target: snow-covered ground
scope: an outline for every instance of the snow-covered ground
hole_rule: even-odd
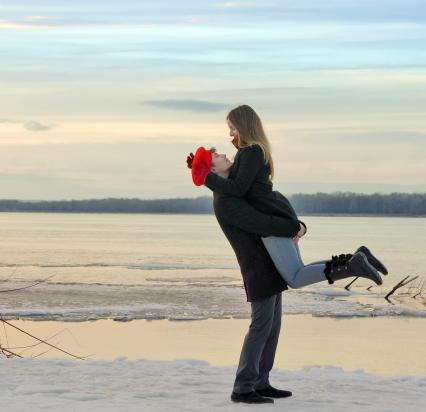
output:
[[[232,403],[229,398],[236,368],[235,366],[217,367],[203,361],[187,359],[171,361],[128,360],[124,358],[118,358],[112,361],[80,361],[57,359],[10,359],[0,358],[0,410],[6,412],[20,412],[45,410],[60,411],[213,411],[257,411],[272,410],[330,412],[375,411],[399,411],[412,412],[425,410],[426,377],[405,376],[381,377],[365,373],[361,370],[348,372],[333,366],[307,366],[301,371],[273,370],[271,374],[271,383],[277,387],[293,390],[293,398],[276,400],[274,405],[248,405]]]

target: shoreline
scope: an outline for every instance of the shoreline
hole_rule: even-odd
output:
[[[91,215],[147,215],[178,216],[182,215],[189,216],[204,216],[209,215],[214,216],[214,212],[176,212],[174,213],[157,211],[155,212],[124,212],[96,211],[92,212],[84,211],[59,211],[55,210],[49,211],[41,211],[33,210],[23,211],[19,210],[11,211],[0,211],[1,214],[54,214]],[[305,213],[301,212],[297,215],[308,217],[378,217],[401,218],[426,218],[426,214],[405,215],[403,214],[380,214],[338,213]]]
[[[335,319],[300,315],[283,315],[282,328],[274,367],[295,371],[303,369],[307,365],[334,365],[346,371],[360,370],[382,376],[403,375],[426,376],[426,328],[426,320],[421,318],[401,318],[395,317]],[[129,359],[145,359],[159,361],[171,361],[181,359],[199,359],[215,366],[237,365],[242,343],[251,319],[210,319],[194,321],[138,320],[119,322],[108,319],[102,320],[78,322],[40,321],[19,320],[10,322],[43,340],[63,331],[50,342],[76,355],[98,360],[110,360],[123,356]],[[11,347],[34,344],[34,340],[7,327],[7,336]],[[30,357],[44,351],[41,346],[26,351],[21,355]],[[43,358],[62,357],[59,352],[52,350],[45,354]]]

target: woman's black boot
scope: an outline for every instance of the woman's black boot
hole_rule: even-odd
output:
[[[364,253],[369,263],[377,270],[383,274],[386,275],[388,274],[388,271],[384,264],[375,256],[373,255],[369,249],[365,246],[360,246],[356,251],[355,253],[360,252]],[[352,254],[347,254],[344,256],[349,257],[349,258],[353,256]]]
[[[338,256],[332,256],[332,259],[326,262],[326,266],[324,270],[325,276],[330,284],[334,284],[334,281],[354,276],[366,278],[373,281],[379,286],[383,283],[380,275],[376,269],[369,262],[364,253],[358,251],[354,255],[346,254],[341,254]]]
[[[372,254],[370,250],[365,246],[361,246],[356,250],[355,254],[357,252],[362,252],[367,258],[368,262],[384,275],[388,275],[388,271],[384,264]]]

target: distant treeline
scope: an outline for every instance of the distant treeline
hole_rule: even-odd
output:
[[[347,192],[338,192],[330,194],[323,193],[309,194],[295,194],[289,198],[296,211],[302,214],[361,214],[384,215],[398,215],[415,216],[426,215],[426,193],[420,193],[362,194]]]
[[[151,200],[111,198],[103,199],[76,200],[64,201],[34,201],[0,200],[0,212],[37,212],[90,213],[175,213],[200,214],[213,212],[211,197],[200,197],[196,198],[180,198]],[[323,193],[309,194],[295,194],[288,197],[298,214],[360,214],[383,215],[419,216],[426,216],[426,193],[417,194],[402,193],[380,194],[360,194],[348,192],[338,192],[330,194]]]

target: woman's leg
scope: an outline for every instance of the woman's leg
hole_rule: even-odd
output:
[[[248,331],[245,337],[236,374],[236,378],[234,384],[234,392],[239,393],[247,393],[254,390],[259,377],[259,367],[260,361],[264,352],[274,324],[274,314],[276,310],[277,294],[262,300],[251,302],[251,323]],[[274,346],[273,342],[269,342],[267,351],[264,356],[264,361],[268,360],[265,365],[264,371],[269,367],[270,359],[269,349]]]
[[[294,244],[295,248],[296,248],[297,254],[301,263],[303,264],[301,265],[304,265],[303,262],[300,251],[298,244]]]
[[[312,284],[327,280],[324,271],[326,265],[324,260],[306,265],[304,265],[300,255],[300,252],[291,238],[276,237],[273,236],[269,237],[261,238],[277,269],[290,287],[295,289]]]

